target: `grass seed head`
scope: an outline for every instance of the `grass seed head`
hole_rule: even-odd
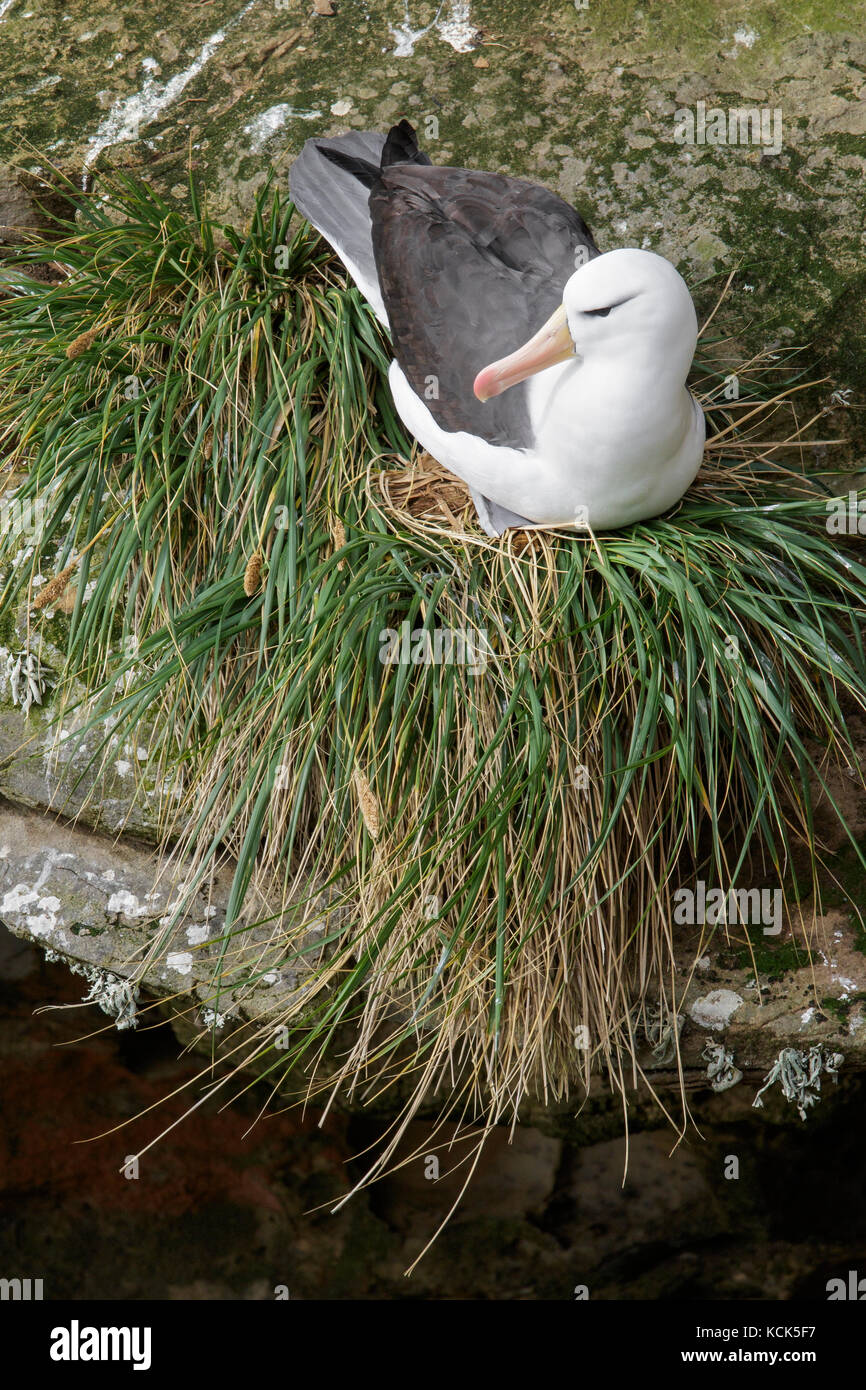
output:
[[[60,598],[67,586],[71,575],[76,567],[73,563],[50,580],[35,599],[33,607],[38,610],[42,610]]]
[[[339,517],[333,518],[332,528],[333,549],[335,553],[341,551],[344,547],[346,543],[346,535],[343,523]],[[338,569],[343,569],[345,564],[345,560],[341,559],[337,563]]]
[[[251,557],[247,563],[244,574],[244,593],[248,598],[259,592],[263,559],[260,551],[256,551]]]
[[[98,335],[98,331],[95,327],[78,335],[68,346],[66,350],[66,356],[68,360],[73,360],[79,357],[89,350],[97,339]]]
[[[362,817],[369,833],[374,841],[379,838],[381,823],[381,815],[378,800],[367,778],[357,767],[354,773],[355,785]]]

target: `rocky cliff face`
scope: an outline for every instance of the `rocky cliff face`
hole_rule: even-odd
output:
[[[864,447],[866,151],[866,4],[751,4],[748,24],[727,0],[687,7],[600,4],[391,0],[371,8],[356,0],[310,5],[214,0],[180,9],[159,0],[134,14],[75,0],[46,16],[12,0],[0,4],[0,244],[40,223],[33,176],[52,162],[79,184],[100,160],[145,172],[172,200],[184,201],[191,164],[216,211],[240,222],[270,164],[282,177],[306,136],[387,125],[407,115],[435,162],[483,165],[543,181],[581,208],[603,248],[646,245],[677,262],[709,314],[729,273],[735,277],[716,324],[733,358],[802,342],[827,380],[814,396],[840,449],[815,446],[821,460],[859,465]],[[866,1060],[866,938],[854,909],[865,899],[855,862],[839,838],[831,846],[838,881],[825,900],[819,953],[810,967],[795,923],[753,955],[721,946],[700,961],[687,992],[681,1044],[707,1147],[694,1140],[674,1171],[666,1166],[667,1135],[646,1131],[632,1145],[636,1189],[627,1226],[611,1174],[619,1163],[616,1110],[596,1096],[580,1116],[538,1110],[517,1149],[496,1151],[467,1216],[484,1259],[510,1251],[498,1284],[478,1267],[456,1288],[446,1240],[423,1276],[431,1296],[564,1296],[584,1282],[605,1296],[820,1296],[821,1270],[855,1259],[846,1201],[862,1132],[862,1069]],[[128,1037],[141,1002],[181,996],[196,1024],[207,1015],[208,943],[219,931],[226,887],[216,877],[133,998],[123,989],[124,971],[169,909],[182,869],[155,856],[158,770],[149,766],[147,740],[117,747],[99,770],[45,721],[52,704],[52,633],[59,665],[63,614],[48,629],[39,672],[28,666],[26,612],[0,613],[0,919],[29,947],[9,955],[5,991],[18,1021],[34,1003],[91,1001],[79,1031],[99,1023]],[[239,1119],[209,1117],[208,1144],[196,1155],[182,1218],[205,1204],[212,1253],[187,1275],[174,1275],[155,1252],[147,1277],[105,1264],[85,1293],[60,1257],[57,1293],[202,1296],[272,1297],[272,1285],[297,1282],[300,1295],[384,1296],[438,1210],[422,1173],[396,1178],[327,1236],[302,1225],[299,1212],[324,1197],[356,1138],[348,1114],[314,1142],[302,1124],[286,1120],[252,1171],[242,1156]],[[119,1033],[57,1055],[46,1048],[70,1035],[44,1020],[7,1036],[6,1058],[27,1065],[19,1097],[39,1093],[44,1115],[63,1109],[70,1139],[108,1123],[102,1100],[119,1085],[124,1115],[182,1074],[161,1053],[141,1079]],[[89,1222],[115,1237],[98,1163],[86,1180],[58,1158],[53,1191],[73,1192],[68,1240],[81,1240]],[[223,1001],[230,1028],[256,1020],[293,980],[291,963],[274,958],[257,990]],[[114,1195],[133,1242],[164,1200],[164,1186],[117,1182]],[[9,1170],[40,1211],[27,1174],[66,1144],[61,1133]],[[259,1261],[227,1268],[218,1255],[228,1230],[256,1243]],[[774,1175],[794,1155],[804,1181],[799,1197],[773,1204]],[[663,1039],[646,1037],[646,1065],[661,1086],[673,1078]],[[737,1187],[718,1177],[724,1154],[750,1152],[748,1179]],[[288,1228],[303,1276],[287,1274],[275,1254]],[[25,1216],[18,1248],[48,1259]],[[378,1282],[359,1269],[371,1242],[382,1254]],[[857,834],[865,811],[841,786]],[[76,968],[71,978],[42,963],[46,954]],[[15,1136],[18,1111],[11,1096],[3,1132]],[[163,1161],[190,1172],[182,1146]],[[821,1096],[805,1130],[796,1111]],[[752,1103],[772,1075],[763,1115]],[[284,1154],[308,1154],[290,1175]]]

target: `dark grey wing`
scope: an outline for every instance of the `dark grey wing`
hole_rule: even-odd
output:
[[[581,215],[557,195],[535,184],[499,174],[445,167],[398,164],[384,168],[370,195],[374,256],[397,359],[414,390],[425,402],[439,425],[448,432],[467,431],[495,444],[527,449],[533,443],[525,382],[482,404],[473,394],[473,381],[481,368],[515,350],[540,327],[560,303],[564,286],[579,264],[600,254]]]

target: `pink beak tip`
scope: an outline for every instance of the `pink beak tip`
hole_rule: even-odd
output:
[[[489,368],[485,368],[477,375],[473,384],[473,391],[478,401],[485,402],[498,393],[495,379]]]

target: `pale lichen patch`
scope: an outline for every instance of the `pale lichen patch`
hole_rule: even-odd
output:
[[[698,1026],[718,1031],[723,1030],[728,1024],[734,1013],[743,1005],[744,1001],[740,995],[729,989],[713,990],[707,995],[696,1000],[692,1005],[689,1012],[693,1020]]]
[[[125,889],[120,889],[111,895],[108,901],[106,910],[109,914],[118,913],[130,918],[135,918],[143,916],[148,912],[147,906],[140,903],[136,895]]]

